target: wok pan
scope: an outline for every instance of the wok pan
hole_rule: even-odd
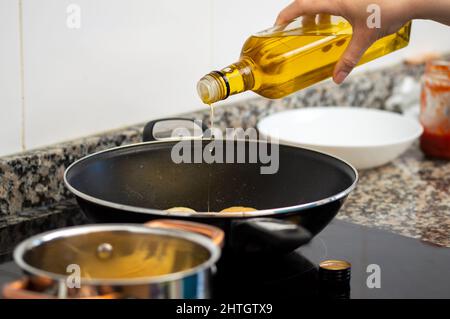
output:
[[[75,162],[67,168],[64,178],[67,187],[73,193],[86,216],[96,222],[130,223],[143,222],[158,218],[187,220],[210,224],[221,228],[226,232],[224,249],[239,252],[271,252],[282,253],[289,252],[306,243],[332,220],[357,182],[357,171],[349,164],[333,156],[303,148],[254,140],[238,141],[244,144],[247,155],[252,147],[278,147],[279,168],[275,174],[261,174],[262,162],[250,163],[175,163],[171,156],[172,148],[181,141],[155,131],[159,127],[171,127],[170,123],[185,124],[192,121],[184,119],[167,119],[150,122],[144,129],[145,142],[110,149],[87,156]],[[193,153],[197,150],[203,151],[211,145],[211,139],[194,137],[186,140]],[[217,213],[229,206],[243,206],[257,208],[256,212]],[[190,207],[198,212],[167,212],[168,207]],[[225,156],[229,146],[236,146],[237,140],[222,140],[222,151]],[[164,139],[155,140],[158,136]]]

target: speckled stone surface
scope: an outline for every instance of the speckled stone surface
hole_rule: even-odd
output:
[[[46,231],[62,227],[78,225],[88,223],[88,221],[80,209],[75,200],[65,200],[52,205],[33,208],[14,215],[5,216],[0,219],[0,262],[10,259],[14,247],[23,240],[33,235]]]
[[[360,171],[360,180],[355,190],[351,194],[338,215],[340,219],[368,226],[380,228],[442,246],[450,247],[450,161],[431,159],[425,158],[416,143],[402,156],[390,163],[382,167],[370,170]]]
[[[15,215],[26,209],[49,205],[71,197],[63,182],[63,173],[68,166],[77,159],[94,152],[113,147],[141,141],[141,132],[142,126],[138,125],[121,130],[112,131],[107,134],[88,137],[40,149],[0,158],[0,216]]]
[[[65,168],[75,160],[93,152],[112,147],[141,141],[143,123],[131,127],[15,155],[0,158],[0,255],[9,253],[17,242],[36,233],[49,229],[86,222],[63,183],[62,179]],[[337,218],[368,226],[381,228],[407,236],[417,238],[439,245],[450,247],[450,162],[425,159],[416,144],[402,156],[393,162],[383,167],[361,172],[360,181],[356,189],[350,196]],[[230,105],[216,108],[217,126],[223,129],[227,127],[254,127],[259,119],[271,113],[287,109],[325,105],[349,105],[391,110],[397,112],[402,112],[402,106],[394,102],[393,96],[405,79],[417,82],[424,68],[399,65],[391,68],[352,77],[340,87],[336,87],[332,82],[325,82],[280,100],[271,100],[256,98]],[[209,112],[206,110],[184,115],[209,122]]]

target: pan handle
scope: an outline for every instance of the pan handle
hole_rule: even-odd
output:
[[[224,237],[224,232],[220,228],[213,226],[200,223],[192,222],[182,220],[158,219],[157,220],[153,220],[143,224],[148,227],[155,227],[159,228],[172,229],[183,230],[203,235],[209,238],[219,247],[223,247]]]
[[[145,126],[143,130],[143,140],[144,142],[160,140],[169,140],[175,138],[184,136],[195,137],[202,137],[208,129],[208,128],[202,121],[190,118],[182,118],[174,117],[172,118],[167,118],[159,119],[148,122]]]
[[[313,237],[311,233],[301,226],[284,219],[266,218],[250,218],[252,219],[237,220],[233,222],[232,245],[240,251],[247,253],[267,252],[268,253],[288,253],[303,245],[308,243]]]

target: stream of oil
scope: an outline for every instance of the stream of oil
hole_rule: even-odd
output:
[[[209,104],[210,110],[210,125],[211,133],[213,133],[214,127],[214,106],[213,104]]]
[[[207,212],[210,212],[210,197],[211,187],[212,169],[211,164],[208,165],[210,165],[208,171],[208,186],[207,205]],[[211,139],[214,139],[214,106],[213,104],[209,104],[210,110],[210,131]],[[212,147],[208,150],[211,152],[213,151],[213,147]]]

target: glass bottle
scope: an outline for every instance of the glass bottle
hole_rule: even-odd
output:
[[[197,85],[198,93],[204,103],[209,104],[225,99],[230,95],[237,94],[248,90],[252,90],[262,96],[269,98],[280,98],[332,76],[334,67],[349,43],[352,35],[352,26],[342,17],[320,15],[316,17],[300,17],[284,25],[274,27],[251,36],[243,46],[239,60],[219,71],[213,71],[201,78]],[[379,39],[365,52],[359,64],[365,63],[404,47],[409,43],[411,23],[410,21],[397,32]]]

